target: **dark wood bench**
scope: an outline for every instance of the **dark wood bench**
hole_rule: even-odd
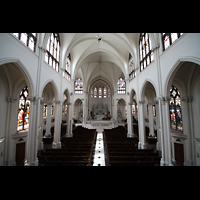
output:
[[[91,164],[87,161],[46,161],[44,165],[47,166],[88,166]]]
[[[152,166],[159,165],[159,162],[151,161],[123,161],[125,162],[117,161],[110,161],[109,166]]]

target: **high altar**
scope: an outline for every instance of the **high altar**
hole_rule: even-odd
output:
[[[103,118],[107,118],[107,105],[99,104],[98,105],[94,105],[94,119],[98,120],[102,120]]]

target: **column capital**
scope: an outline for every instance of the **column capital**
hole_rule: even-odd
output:
[[[70,102],[67,103],[68,107],[69,106],[73,104]]]
[[[156,98],[158,99],[158,100],[162,102],[163,106],[165,103],[169,103],[169,102],[171,99],[171,97],[165,96],[167,97],[161,96],[160,96]]]
[[[154,99],[155,104],[158,104],[159,103],[159,99],[157,98]]]
[[[62,101],[58,100],[53,102],[56,104],[61,105],[62,103]]]
[[[18,100],[17,97],[8,97],[6,98],[7,102],[12,103]]]
[[[144,104],[145,102],[146,101],[139,100],[136,102],[140,105]]]
[[[48,106],[50,106],[54,103],[53,102],[50,102],[46,103]]]
[[[193,101],[193,97],[191,96],[184,96],[186,97],[182,97],[181,100],[181,101],[185,102],[189,102]]]
[[[30,97],[32,96],[28,97],[28,100],[32,102],[30,103],[33,103],[35,105],[38,103],[39,97],[34,96],[36,97]]]

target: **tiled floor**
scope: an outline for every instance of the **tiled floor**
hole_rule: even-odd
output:
[[[96,142],[94,155],[93,166],[105,166],[105,159],[104,148],[103,135],[102,131],[100,134],[99,132],[97,133]]]
[[[95,129],[96,127],[97,133],[95,148],[93,159],[93,166],[106,166],[105,161],[104,143],[103,132],[103,131],[105,127],[100,125],[100,124],[96,126],[91,126],[91,124],[87,124],[86,127],[90,129],[91,127],[91,129]],[[112,129],[112,124],[108,125],[110,126],[106,126],[106,129]]]

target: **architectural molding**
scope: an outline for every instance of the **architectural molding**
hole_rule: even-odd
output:
[[[46,48],[44,48],[43,49],[42,44],[38,44],[38,48],[44,51],[45,52],[46,52]]]
[[[138,99],[137,104],[141,105],[145,103],[145,101],[139,100]]]
[[[60,105],[63,103],[62,101],[58,100],[59,101],[54,101],[55,104]]]
[[[37,105],[38,101],[40,98],[38,97],[30,97],[26,98],[30,101],[32,102],[30,103],[34,103],[32,104]]]
[[[192,102],[193,101],[193,97],[191,96],[184,96],[186,97],[181,97],[181,101],[186,102]]]
[[[8,97],[6,98],[7,102],[12,103],[18,100],[18,98],[14,97]]]

